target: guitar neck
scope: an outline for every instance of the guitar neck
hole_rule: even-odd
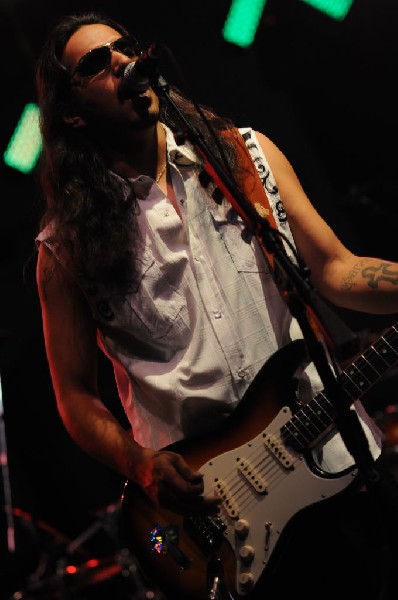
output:
[[[362,353],[358,358],[339,374],[339,380],[343,391],[350,404],[359,399],[381,378],[398,359],[398,323],[396,323],[388,330],[373,344]],[[336,414],[333,404],[328,398],[325,391],[321,391],[311,400],[300,408],[286,424],[281,429],[282,435],[288,444],[300,451],[309,448],[329,430],[333,424]]]

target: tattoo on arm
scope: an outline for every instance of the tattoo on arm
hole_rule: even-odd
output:
[[[368,286],[373,289],[377,289],[381,281],[385,281],[393,285],[398,285],[398,268],[393,263],[387,262],[381,262],[377,265],[367,266],[363,267],[366,263],[366,259],[363,259],[355,265],[343,280],[341,289],[345,291],[350,291],[356,286],[355,279],[358,275],[361,275],[363,279],[368,279]]]
[[[385,281],[393,285],[398,285],[398,268],[391,263],[386,262],[382,262],[377,266],[370,266],[365,268],[362,273],[363,277],[369,279],[368,283],[369,287],[374,288],[378,288],[381,281]]]
[[[341,287],[342,291],[348,291],[352,290],[355,286],[355,280],[356,276],[360,273],[365,262],[365,260],[360,260],[348,273],[343,279]]]

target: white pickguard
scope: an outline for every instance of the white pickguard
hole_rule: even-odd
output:
[[[267,564],[282,532],[290,519],[304,507],[332,496],[346,488],[358,472],[354,469],[332,478],[315,474],[309,467],[303,456],[284,446],[281,440],[280,429],[293,415],[288,407],[284,407],[264,431],[245,444],[215,457],[202,466],[199,470],[204,474],[205,494],[218,493],[223,499],[221,517],[226,527],[224,534],[235,552],[237,571],[237,592],[243,595],[249,592],[255,585]],[[275,452],[263,440],[276,441]]]

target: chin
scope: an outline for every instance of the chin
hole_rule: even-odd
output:
[[[134,124],[137,129],[144,129],[152,126],[156,124],[159,120],[159,110],[149,110],[143,111],[137,111],[137,117],[139,117],[134,120]]]

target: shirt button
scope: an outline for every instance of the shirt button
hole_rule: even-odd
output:
[[[221,312],[219,311],[214,311],[214,318],[216,319],[220,319],[222,316]]]
[[[169,216],[169,212],[168,211],[164,211],[164,217],[168,217]]]
[[[238,377],[241,379],[246,379],[247,374],[245,370],[243,369],[239,369],[238,373]]]

